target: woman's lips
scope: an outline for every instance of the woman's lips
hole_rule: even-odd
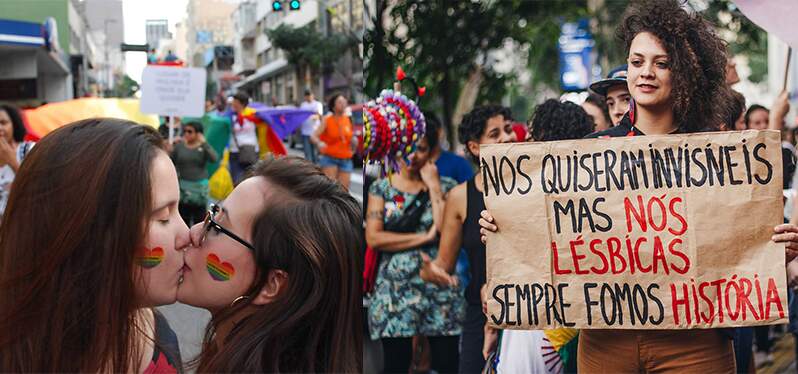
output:
[[[647,84],[642,84],[637,86],[640,91],[644,93],[650,93],[654,92],[657,88],[656,86]]]

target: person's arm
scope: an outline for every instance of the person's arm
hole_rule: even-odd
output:
[[[773,104],[770,111],[769,116],[768,129],[783,130],[785,122],[784,120],[786,116],[789,111],[790,107],[788,100],[788,93],[785,91],[778,95]]]
[[[422,254],[423,261],[420,275],[423,280],[437,284],[440,286],[454,286],[457,282],[456,277],[452,276],[460,250],[462,243],[462,234],[463,214],[465,203],[465,184],[461,184],[450,192],[447,198],[444,210],[444,216],[438,255],[433,261],[426,254]]]
[[[326,144],[319,139],[320,135],[325,131],[327,123],[327,118],[324,118],[320,123],[316,130],[312,133],[310,138],[312,142],[318,146],[319,150],[326,148]]]
[[[368,245],[374,249],[389,252],[398,252],[410,249],[416,248],[435,239],[435,231],[434,227],[426,233],[397,233],[383,230],[384,218],[384,198],[371,194],[368,197],[368,202],[369,210],[366,216],[366,240]]]
[[[445,204],[445,197],[440,182],[440,177],[438,173],[437,167],[434,162],[430,161],[421,168],[420,172],[422,180],[426,187],[428,188],[432,205],[434,227],[438,230],[442,228],[443,212]]]
[[[206,162],[214,163],[218,161],[218,155],[216,151],[206,142],[204,138],[202,140],[202,147],[205,153],[206,157]]]

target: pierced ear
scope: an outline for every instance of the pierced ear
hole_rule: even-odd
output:
[[[473,141],[467,141],[467,146],[471,154],[472,154],[478,158],[479,158],[479,152],[480,146],[477,142]]]
[[[276,300],[277,297],[283,288],[287,287],[288,277],[289,279],[287,272],[280,270],[270,270],[266,282],[261,289],[252,302],[255,305],[265,305],[271,303]]]

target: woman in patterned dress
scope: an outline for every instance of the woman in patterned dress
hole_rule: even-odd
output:
[[[399,161],[403,165],[399,174],[376,181],[369,189],[366,237],[368,245],[382,252],[374,291],[369,309],[369,324],[371,339],[382,339],[385,361],[384,373],[407,373],[411,364],[413,336],[420,335],[428,337],[431,351],[431,368],[439,373],[457,373],[459,337],[464,313],[465,301],[460,287],[441,287],[424,281],[418,276],[422,261],[421,252],[434,258],[438,250],[437,235],[441,224],[445,197],[448,191],[457,184],[453,179],[439,176],[435,165],[429,158],[430,149],[437,145],[437,133],[430,133],[418,141],[416,151],[407,160]]]

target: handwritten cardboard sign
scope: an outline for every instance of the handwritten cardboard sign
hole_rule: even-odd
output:
[[[785,323],[788,315],[783,246],[770,241],[775,226],[782,222],[782,164],[779,131],[748,131],[683,135],[634,137],[481,146],[484,199],[500,230],[488,236],[487,257],[488,321],[496,327],[514,329],[536,329],[560,327],[637,329],[674,329],[707,328]]]
[[[206,70],[199,68],[187,68],[149,65],[144,69],[142,77],[142,87],[141,110],[144,113],[156,114],[166,116],[176,116],[181,117],[185,116],[200,117],[204,114],[204,103],[206,87]]]

